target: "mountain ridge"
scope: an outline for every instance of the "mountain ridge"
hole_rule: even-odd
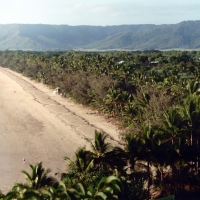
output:
[[[134,50],[159,49],[160,50],[181,48],[184,49],[196,49],[200,48],[200,20],[195,21],[184,21],[177,24],[169,24],[157,25],[151,24],[129,25],[103,26],[94,26],[84,25],[78,26],[60,25],[38,24],[0,24],[0,50],[34,50],[38,51],[55,50],[66,50],[75,49],[86,50],[90,49],[103,50],[117,50],[115,49]]]

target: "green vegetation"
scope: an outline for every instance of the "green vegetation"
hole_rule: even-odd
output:
[[[140,30],[145,30],[156,25],[131,25],[109,26],[105,27],[101,26],[79,26],[57,25],[30,24],[7,24],[5,25],[0,25],[0,49],[3,50],[9,49],[12,50],[35,50],[39,51],[50,50],[67,50],[76,48],[80,48],[93,42],[102,40],[110,36],[126,31],[132,31],[136,32]]]
[[[130,25],[108,26],[79,26],[57,25],[26,24],[14,24],[0,25],[0,50],[34,50],[38,51],[57,50],[82,49],[103,50],[117,50],[121,49],[126,50],[165,49],[196,49],[200,48],[200,41],[199,37],[200,25],[200,21],[185,21],[180,23],[171,25],[155,25],[151,24],[141,25]]]
[[[26,185],[17,183],[3,199],[22,198],[27,199],[28,195],[33,195],[37,199],[119,199],[123,200],[134,199],[149,199],[155,192],[160,197],[175,195],[176,199],[191,199],[192,196],[199,195],[200,183],[200,173],[199,169],[200,159],[200,79],[200,52],[196,51],[185,52],[173,51],[163,52],[159,51],[131,52],[77,52],[73,51],[63,52],[42,52],[2,51],[0,55],[0,65],[9,68],[35,80],[42,82],[53,88],[60,87],[62,95],[66,97],[71,97],[78,102],[99,110],[103,114],[120,122],[120,126],[124,128],[124,132],[120,136],[123,142],[122,147],[114,147],[106,142],[107,137],[106,133],[95,132],[95,141],[88,141],[91,145],[91,152],[84,147],[79,148],[75,154],[75,162],[66,157],[65,159],[69,164],[70,170],[61,174],[59,182],[48,176],[49,171],[44,170],[41,163],[35,166],[31,166],[32,175],[24,172],[30,182]]]

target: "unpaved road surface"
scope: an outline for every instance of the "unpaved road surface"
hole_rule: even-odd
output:
[[[62,159],[66,156],[73,158],[74,154],[78,147],[88,145],[85,140],[86,137],[92,139],[94,136],[94,129],[103,130],[109,134],[113,142],[118,141],[118,137],[119,133],[117,127],[94,111],[92,111],[80,105],[75,104],[69,99],[67,99],[53,93],[53,90],[42,84],[31,80],[19,74],[4,68],[0,68],[0,164],[0,188],[4,193],[11,189],[15,182],[25,182],[24,176],[21,172],[21,170],[31,171],[30,170],[29,164],[35,164],[42,161],[45,168],[51,168],[53,174],[57,172],[64,172],[66,169],[66,162]],[[26,160],[25,164],[22,162],[24,157]]]

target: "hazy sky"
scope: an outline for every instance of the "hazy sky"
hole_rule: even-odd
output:
[[[0,24],[14,23],[33,24],[57,24],[80,25],[103,25],[101,26],[109,25],[132,24],[172,24],[187,20],[200,20],[200,0],[0,0]]]

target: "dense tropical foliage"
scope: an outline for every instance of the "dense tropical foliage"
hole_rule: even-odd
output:
[[[63,97],[71,97],[78,102],[99,110],[107,116],[121,122],[119,125],[124,128],[121,138],[124,143],[119,147],[114,147],[107,143],[107,134],[96,131],[94,141],[88,141],[91,145],[91,151],[83,147],[79,148],[75,154],[76,159],[73,161],[66,157],[65,159],[69,164],[70,170],[61,174],[60,183],[52,178],[47,176],[48,172],[43,169],[41,163],[31,167],[33,175],[24,172],[30,182],[26,185],[17,183],[4,199],[23,198],[27,195],[35,195],[35,199],[129,199],[150,199],[155,194],[161,197],[173,194],[180,195],[198,195],[200,187],[199,159],[200,155],[200,95],[200,52],[196,51],[184,52],[173,51],[165,52],[157,51],[135,52],[77,52],[73,51],[63,52],[41,52],[5,51],[0,53],[0,65],[21,73],[30,78],[48,85],[52,88],[60,87]],[[41,176],[37,175],[36,168],[40,169]],[[43,185],[47,179],[49,184]],[[35,182],[35,177],[39,177]]]

